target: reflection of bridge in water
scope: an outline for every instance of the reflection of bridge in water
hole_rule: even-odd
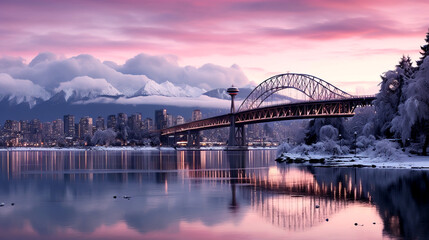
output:
[[[340,181],[320,181],[310,168],[302,168],[274,166],[268,168],[252,167],[245,166],[250,162],[246,159],[247,153],[241,152],[227,152],[227,158],[230,169],[207,169],[189,170],[188,175],[189,178],[212,180],[231,185],[232,200],[231,207],[233,208],[240,205],[236,195],[236,188],[238,188],[240,194],[244,196],[242,199],[250,202],[252,209],[262,216],[267,221],[276,226],[294,231],[303,230],[315,226],[346,207],[351,202],[349,200],[367,202],[372,200],[369,192],[364,191],[361,182],[356,183],[352,176],[346,176]]]
[[[199,146],[199,131],[203,130],[226,127],[230,128],[228,146],[246,146],[245,126],[249,124],[277,121],[312,118],[341,117],[352,117],[357,107],[370,105],[376,96],[353,96],[343,91],[323,80],[310,75],[304,74],[287,73],[274,76],[266,80],[257,86],[242,103],[237,112],[234,111],[234,106],[232,100],[231,113],[191,122],[159,130],[163,143],[167,143],[170,136],[174,137],[174,145],[179,137],[186,136],[187,138],[188,146]],[[303,94],[308,99],[298,102],[290,102],[291,97],[286,103],[270,102],[272,98],[278,92],[285,89],[293,89]],[[233,91],[231,97],[237,93]]]

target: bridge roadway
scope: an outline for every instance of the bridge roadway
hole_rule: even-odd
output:
[[[316,118],[339,117],[350,117],[354,115],[354,110],[358,107],[367,106],[371,105],[373,100],[375,100],[375,96],[372,95],[368,96],[354,96],[346,98],[333,99],[329,100],[321,100],[300,102],[262,107],[244,111],[240,111],[234,114],[227,114],[190,122],[183,124],[167,128],[161,130],[161,136],[167,136],[177,134],[183,134],[192,131],[197,131],[217,128],[228,127],[231,125],[231,119],[235,119],[235,126],[239,126],[257,123],[288,120]]]

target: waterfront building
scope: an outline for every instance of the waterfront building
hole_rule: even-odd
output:
[[[172,127],[174,124],[173,115],[167,114],[167,125],[165,126],[169,127]]]
[[[52,137],[56,139],[58,139],[64,137],[64,124],[63,120],[59,119],[57,119],[52,122]]]
[[[115,115],[109,115],[107,119],[107,128],[113,129],[115,132],[117,129],[117,120]]]
[[[185,120],[183,116],[179,115],[176,117],[176,125],[184,124],[185,122]]]
[[[126,113],[118,113],[117,120],[117,128],[119,129],[123,129],[127,126],[128,122],[128,118]]]
[[[91,137],[92,137],[93,133],[93,120],[91,117],[85,116],[86,117],[82,117],[79,122],[79,138],[82,139],[83,139],[88,136]]]
[[[98,116],[96,120],[96,125],[95,123],[96,130],[105,130],[105,122],[103,117],[99,116]]]
[[[155,113],[155,125],[156,129],[161,129],[166,127],[167,125],[167,111],[166,109],[162,109],[160,110],[156,110]]]
[[[202,114],[200,110],[198,109],[197,109],[192,112],[192,116],[191,120],[194,121],[201,120],[202,118]]]
[[[147,118],[143,120],[142,123],[142,130],[149,131],[153,130],[153,119],[149,118]]]
[[[75,117],[72,115],[65,115],[64,118],[64,133],[65,137],[72,138],[73,138],[76,136],[75,125]]]
[[[139,132],[142,128],[142,117],[141,113],[135,113],[130,116],[128,123],[131,130],[135,132]]]

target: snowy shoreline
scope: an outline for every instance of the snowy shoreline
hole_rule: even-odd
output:
[[[400,169],[416,169],[429,170],[429,156],[403,155],[397,158],[379,157],[371,157],[364,153],[355,155],[354,154],[342,155],[337,155],[311,154],[305,155],[293,153],[283,153],[275,160],[281,164],[300,164],[324,167],[360,167],[377,168]]]
[[[0,152],[17,151],[171,151],[198,150],[209,151],[211,150],[216,151],[225,150],[226,147],[222,146],[216,147],[210,147],[190,148],[184,148],[162,147],[133,147],[129,146],[117,147],[110,147],[97,146],[93,147],[68,147],[64,148],[56,147],[18,147],[4,148],[0,148]],[[249,147],[248,150],[276,150],[276,147]]]

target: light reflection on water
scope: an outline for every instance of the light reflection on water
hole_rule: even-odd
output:
[[[246,152],[202,151],[32,151],[0,152],[0,201],[6,204],[0,208],[0,239],[123,239],[220,239],[276,239],[288,237],[294,239],[373,239],[390,238],[423,239],[428,235],[429,177],[424,171],[342,168],[326,168],[279,164],[275,163],[275,150],[254,150]]]

